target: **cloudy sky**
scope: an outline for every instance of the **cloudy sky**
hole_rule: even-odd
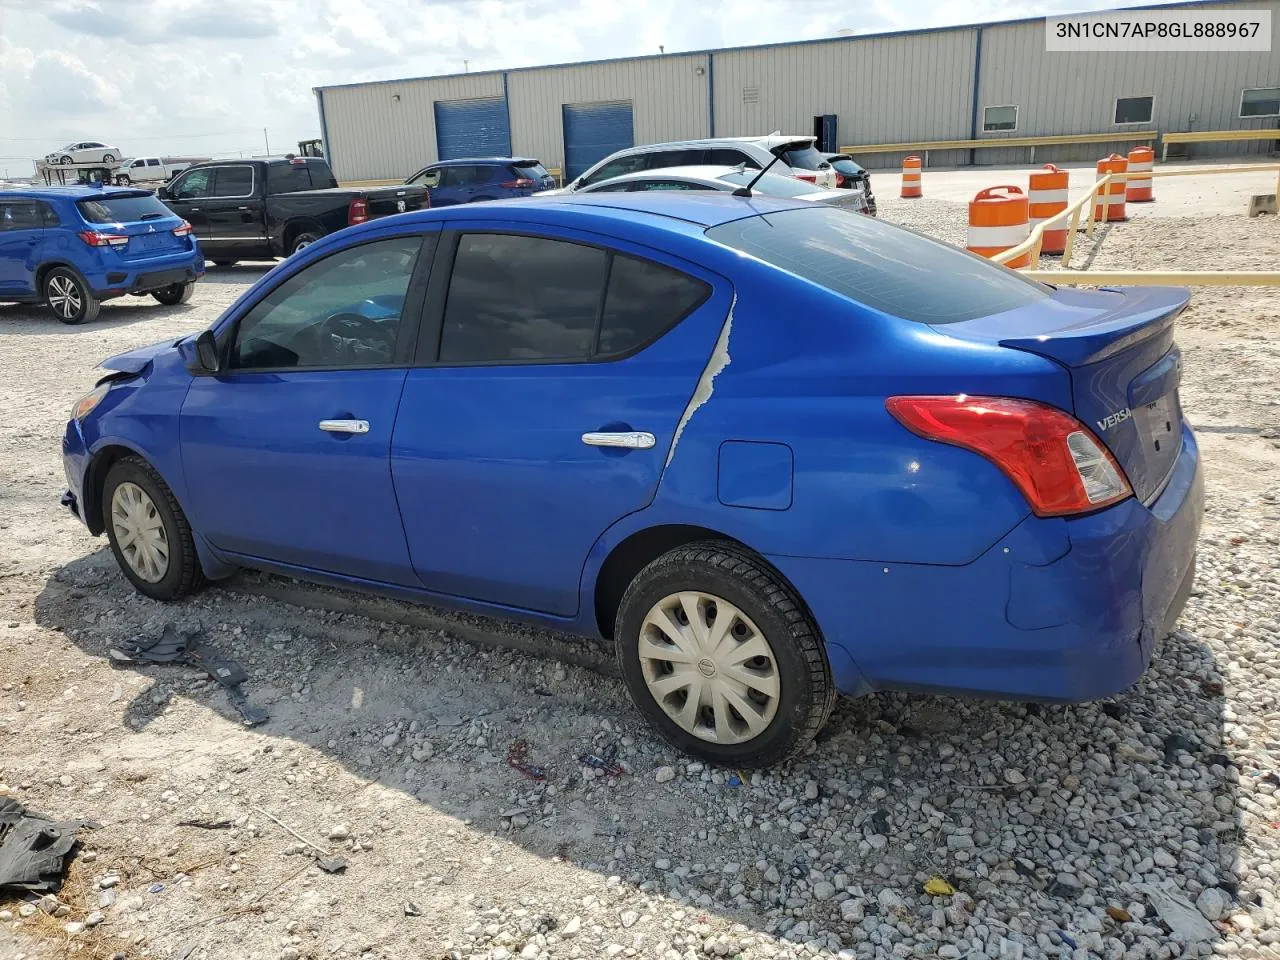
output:
[[[843,29],[862,33],[947,25],[1130,5],[1096,0],[783,0],[0,0],[0,174],[30,175],[30,160],[78,139],[96,139],[121,146],[125,153],[195,153],[215,156],[264,153],[264,127],[274,153],[294,148],[298,140],[320,136],[312,87],[326,84],[461,72],[467,59],[472,71],[581,60],[685,50],[833,36]]]

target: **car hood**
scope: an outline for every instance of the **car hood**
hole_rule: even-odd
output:
[[[140,374],[151,364],[155,357],[172,350],[187,337],[174,340],[167,340],[110,357],[103,361],[99,366],[105,370],[133,374]]]

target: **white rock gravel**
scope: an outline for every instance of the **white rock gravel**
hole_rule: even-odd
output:
[[[81,925],[74,941],[165,959],[194,941],[197,958],[664,958],[1085,958],[1278,957],[1280,689],[1280,301],[1274,292],[1223,289],[1199,292],[1180,324],[1186,413],[1199,429],[1210,482],[1197,588],[1179,625],[1137,687],[1107,702],[1064,707],[883,695],[842,704],[815,749],[783,768],[741,776],[687,761],[650,734],[629,704],[606,653],[576,641],[248,574],[173,607],[153,604],[129,590],[104,548],[56,505],[63,486],[57,448],[67,409],[104,355],[202,327],[259,273],[246,267],[214,272],[186,308],[108,304],[96,325],[66,329],[27,307],[0,307],[0,403],[24,414],[0,424],[0,783],[36,810],[103,823],[84,837],[87,879],[54,940],[40,934],[33,904],[4,902],[0,956],[62,957],[65,924]],[[1213,257],[1247,268],[1263,249],[1280,250],[1277,220],[1236,217],[1117,225],[1089,255],[1098,266],[1209,266],[1206,236],[1228,244]],[[158,632],[167,623],[200,626],[208,640],[248,669],[247,695],[272,713],[268,725],[246,730],[217,685],[182,667],[110,668],[104,656],[112,643]],[[883,215],[962,241],[962,205],[882,199]],[[1145,890],[1170,890],[1215,924],[1213,942],[1178,942]],[[587,778],[577,755],[615,743],[634,776]],[[307,846],[252,809],[266,809],[347,864],[343,874],[319,872]],[[512,740],[527,739],[530,761],[548,768],[547,782],[528,781],[504,762]],[[922,883],[944,875],[959,892],[930,898]],[[189,819],[232,821],[226,830],[177,826]]]

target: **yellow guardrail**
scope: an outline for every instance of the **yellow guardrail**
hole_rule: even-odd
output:
[[[1169,145],[1177,143],[1234,142],[1261,140],[1280,140],[1280,129],[1264,130],[1234,130],[1177,132],[1165,133],[1162,138],[1162,161],[1167,160]]]
[[[926,154],[925,165],[928,151],[966,149],[991,149],[1005,147],[1031,147],[1031,163],[1035,163],[1035,148],[1041,146],[1076,144],[1124,142],[1155,142],[1159,135],[1159,131],[1115,131],[1085,134],[1051,135],[1047,136],[949,140],[846,146],[840,147],[840,153],[855,154],[905,152]]]
[[[370,179],[364,180],[339,181],[339,186],[344,188],[349,187],[365,187],[388,186],[401,184],[405,181],[402,179]]]
[[[1114,284],[1141,285],[1214,286],[1280,286],[1280,272],[1265,271],[1113,271],[1026,270],[1018,272],[1022,275],[1045,282],[1059,284],[1110,285]]]

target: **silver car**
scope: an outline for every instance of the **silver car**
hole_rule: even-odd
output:
[[[862,189],[825,189],[795,178],[767,172],[761,176],[760,171],[739,166],[730,168],[719,166],[698,166],[676,167],[629,174],[590,184],[576,191],[581,194],[681,190],[698,190],[732,192],[746,187],[754,181],[752,193],[769,196],[786,197],[827,204],[855,212],[869,214],[868,205]]]
[[[595,184],[623,175],[667,168],[711,165],[729,167],[741,165],[758,171],[774,160],[770,173],[796,178],[826,189],[837,188],[836,175],[830,164],[815,147],[816,138],[812,136],[789,136],[775,133],[768,136],[704,139],[645,145],[627,148],[602,159],[580,176],[563,187],[546,193],[573,193]]]

